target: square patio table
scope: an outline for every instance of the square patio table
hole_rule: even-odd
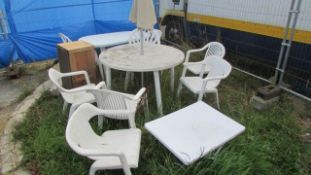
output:
[[[203,102],[200,101],[177,111],[145,124],[145,128],[158,140],[182,162],[183,164],[188,165],[194,162],[200,158],[206,155],[213,150],[217,149],[244,131],[245,127],[225,115]]]

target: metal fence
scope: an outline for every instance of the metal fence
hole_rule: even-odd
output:
[[[233,65],[235,69],[243,72],[265,81],[276,84],[283,89],[307,100],[311,102],[311,43],[310,45],[311,38],[301,38],[305,42],[297,41],[296,35],[301,35],[302,32],[309,33],[306,37],[310,37],[311,29],[311,14],[310,16],[311,3],[306,2],[310,0],[286,0],[287,4],[287,10],[284,10],[285,6],[277,14],[273,10],[279,9],[275,3],[275,7],[258,8],[255,10],[245,10],[240,11],[242,7],[234,7],[232,4],[236,4],[237,1],[233,1],[226,6],[222,5],[217,6],[218,1],[212,0],[205,4],[198,4],[209,11],[209,13],[221,14],[222,10],[227,12],[234,17],[235,13],[242,18],[251,18],[247,16],[253,16],[253,19],[264,20],[269,19],[268,22],[277,24],[279,30],[283,37],[275,37],[248,31],[235,30],[208,24],[212,19],[207,18],[207,25],[202,25],[193,21],[188,24],[188,29],[189,39],[204,43],[208,41],[217,40],[221,41],[226,47],[227,51],[226,59]],[[244,4],[246,8],[250,4]],[[213,1],[216,3],[210,3]]]

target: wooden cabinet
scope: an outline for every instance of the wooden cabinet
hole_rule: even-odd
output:
[[[94,48],[89,44],[85,42],[81,41],[75,41],[77,42],[64,43],[58,44],[58,55],[60,67],[60,71],[63,72],[71,72],[76,71],[83,70],[87,71],[89,76],[92,83],[97,83],[96,68],[95,53],[96,55]],[[85,84],[86,82],[83,75],[79,76],[63,78],[62,80],[63,84],[64,87],[69,89],[75,87],[80,86]]]

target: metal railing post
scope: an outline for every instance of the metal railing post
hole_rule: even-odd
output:
[[[302,1],[303,0],[298,0],[298,1],[297,5],[296,10],[295,10],[291,12],[295,14],[293,18],[294,18],[292,23],[289,41],[289,45],[287,49],[285,54],[283,63],[281,68],[282,70],[278,84],[278,86],[279,84],[280,86],[283,81],[284,75],[288,60],[291,48],[292,41],[293,41],[296,30],[297,23],[299,14],[300,13],[300,9]]]
[[[3,35],[3,37],[6,41],[8,38],[8,30],[7,25],[5,21],[4,12],[3,14],[2,10],[0,10],[0,25],[2,33],[1,31],[0,35]]]
[[[290,52],[292,41],[293,41],[299,14],[302,1],[303,0],[292,0],[292,1],[287,21],[283,39],[277,65],[276,67],[274,84],[280,86],[283,81],[284,75],[288,60]]]

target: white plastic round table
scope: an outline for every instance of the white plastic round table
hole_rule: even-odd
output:
[[[144,53],[142,56],[140,53],[140,44],[134,45],[127,44],[118,46],[111,48],[106,51],[101,53],[99,57],[100,62],[106,67],[106,82],[108,87],[111,87],[111,68],[114,69],[129,72],[153,72],[154,78],[157,105],[158,111],[161,115],[163,114],[161,92],[159,71],[167,69],[172,69],[176,66],[180,64],[184,61],[184,53],[180,50],[170,46],[165,45],[161,45],[149,44],[146,43],[143,48],[144,48]],[[174,70],[170,72],[174,75]]]

